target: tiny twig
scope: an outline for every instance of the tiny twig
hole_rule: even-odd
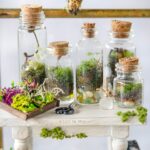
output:
[[[34,56],[34,54],[29,55],[26,51],[24,54],[24,55],[26,58],[25,62],[26,62],[29,60],[27,59]],[[34,36],[38,47],[40,46],[37,36],[34,30],[33,32],[32,32]],[[35,53],[38,53],[38,51],[37,49]]]

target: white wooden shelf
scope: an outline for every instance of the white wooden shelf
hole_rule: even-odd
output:
[[[137,118],[132,119],[125,123],[122,123],[120,119],[116,114],[119,111],[127,111],[127,109],[117,109],[117,108],[113,110],[102,109],[102,107],[98,106],[81,106],[78,111],[74,114],[72,115],[57,115],[54,110],[51,110],[47,112],[26,121],[23,120],[18,118],[7,112],[1,109],[0,110],[0,125],[1,127],[6,126],[4,127],[17,126],[61,126],[74,126],[81,125],[79,126],[99,125],[103,126],[112,125],[112,126],[116,125],[123,126],[136,125],[140,125],[140,124],[137,119]]]
[[[80,107],[76,113],[72,115],[56,115],[54,109],[26,121],[18,118],[0,108],[0,126],[3,127],[12,127],[12,136],[14,140],[14,150],[32,150],[31,141],[33,140],[27,140],[32,137],[31,133],[37,133],[39,136],[39,132],[41,128],[46,127],[50,128],[57,127],[62,127],[65,132],[69,134],[73,134],[83,132],[87,134],[89,136],[107,136],[111,137],[108,144],[108,149],[111,150],[127,150],[127,139],[129,135],[129,127],[135,125],[141,125],[136,117],[132,118],[128,122],[122,123],[120,119],[117,115],[116,113],[119,111],[126,111],[129,109],[118,109],[117,107],[111,110],[105,109],[99,105],[98,106],[94,105],[90,106],[80,106]],[[31,128],[32,130],[34,132],[31,132]]]

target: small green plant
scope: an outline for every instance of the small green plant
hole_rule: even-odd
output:
[[[79,86],[79,87],[84,85],[87,84],[91,85],[94,89],[99,88],[100,88],[101,84],[102,86],[103,76],[102,65],[97,59],[93,58],[91,58],[91,59],[83,61],[81,63],[77,68],[77,86]]]
[[[137,82],[128,83],[128,82],[126,83],[119,81],[116,85],[115,99],[119,102],[132,102],[132,104],[136,105],[134,106],[141,104],[142,96],[142,92],[143,88],[142,85],[143,87],[142,83],[135,83]]]
[[[86,138],[88,136],[84,133],[79,133],[75,135],[68,135],[64,132],[66,131],[64,131],[59,127],[55,127],[57,128],[54,128],[50,130],[46,128],[43,128],[41,131],[41,132],[40,136],[44,138],[50,138],[58,140],[62,140],[66,138],[70,138],[75,137],[82,139],[82,138]]]
[[[117,112],[117,115],[121,117],[122,122],[126,122],[127,121],[131,118],[137,116],[140,123],[144,124],[146,122],[148,113],[147,114],[148,110],[147,109],[141,106],[138,106],[135,111],[131,111],[121,112],[122,111]]]
[[[28,61],[28,62],[25,67],[26,68],[22,71],[21,76],[22,80],[25,81],[29,80],[31,81],[35,81],[37,83],[41,84],[43,83],[45,78],[46,78],[45,67],[46,66],[42,63],[37,61]]]
[[[112,73],[112,75],[111,82],[113,86],[113,80],[115,76],[116,78],[116,74],[115,67],[116,63],[120,62],[119,61],[119,59],[126,57],[130,57],[134,56],[134,53],[128,50],[120,48],[115,48],[111,50],[108,57],[108,66],[109,66]]]
[[[48,76],[50,79],[51,81],[52,79],[52,83],[57,85],[58,87],[64,91],[65,95],[66,96],[67,96],[73,93],[73,73],[71,68],[69,67],[64,67],[59,66],[55,67],[49,68],[48,72]]]
[[[10,150],[13,150],[12,146],[11,148],[10,146]]]
[[[36,108],[36,106],[32,103],[31,98],[29,95],[18,94],[13,97],[13,101],[11,105],[12,107],[23,112],[25,112],[25,113],[34,111]]]

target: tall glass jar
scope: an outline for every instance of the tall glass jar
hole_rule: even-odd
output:
[[[142,104],[143,94],[143,80],[141,77],[141,75],[138,63],[138,58],[134,57],[130,57],[132,58],[123,58],[118,61],[120,62],[116,64],[117,77],[114,80],[114,86],[113,91],[114,89],[114,95],[116,104],[120,107],[131,108],[139,105]]]
[[[47,85],[48,90],[55,90],[54,92],[58,90],[60,94],[59,94],[57,98],[59,99],[62,104],[67,104],[72,103],[74,99],[73,90],[73,70],[71,52],[71,47],[69,46],[69,42],[65,41],[56,41],[58,42],[54,42],[50,43],[48,48],[47,49],[47,55],[45,59],[46,67],[46,75],[48,79],[48,87]]]
[[[104,57],[104,76],[103,87],[105,95],[109,97],[109,96],[111,97],[112,96],[113,88],[113,80],[116,76],[115,66],[118,62],[120,58],[135,56],[136,50],[135,46],[132,40],[133,36],[132,32],[130,31],[131,25],[131,23],[130,22],[122,21],[118,21],[114,20],[116,21],[112,21],[112,30],[109,34],[109,40],[105,46]]]
[[[44,26],[44,22],[45,16],[43,11],[42,10],[42,6],[38,5],[31,5],[30,4],[22,6],[20,16],[20,24],[18,30],[18,39],[19,59],[19,64],[20,80],[25,81],[35,82],[39,84],[42,84],[46,76],[45,71],[45,67],[42,59],[43,59],[42,55],[44,54],[43,52],[38,50],[40,46],[41,47],[46,47],[47,43],[47,38],[46,27]]]
[[[82,30],[83,38],[79,41],[77,45],[76,60],[76,88],[75,93],[77,102],[81,104],[95,104],[99,103],[101,96],[101,89],[103,81],[103,64],[102,57],[103,59],[102,47],[100,41],[96,38],[96,34],[95,23],[85,23],[82,28]]]

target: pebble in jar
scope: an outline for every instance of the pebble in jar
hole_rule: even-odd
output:
[[[135,46],[132,40],[133,35],[131,30],[132,24],[131,22],[125,21],[113,20],[112,23],[112,30],[109,34],[110,38],[105,47],[104,56],[104,78],[103,87],[105,95],[109,97],[109,96],[111,97],[112,96],[113,88],[113,80],[116,76],[115,66],[118,62],[120,58],[129,57],[135,56],[135,52],[136,52]]]
[[[139,61],[137,57],[131,57],[127,58],[123,58],[119,59],[119,63],[116,64],[117,77],[114,80],[114,95],[116,104],[120,107],[131,108],[132,108],[141,104],[142,104],[143,94],[143,81],[140,74],[139,67]]]
[[[62,104],[67,104],[73,102],[74,98],[73,91],[73,71],[72,64],[71,51],[71,47],[69,46],[69,42],[65,41],[55,41],[57,42],[52,42],[50,43],[48,48],[47,49],[47,55],[45,59],[46,67],[46,73],[48,80],[48,86],[49,90],[53,89],[54,91],[53,92],[61,91],[57,98],[61,101]]]
[[[102,49],[100,41],[96,38],[96,30],[95,23],[84,23],[82,29],[83,38],[79,41],[77,45],[76,62],[76,98],[78,103],[83,104],[95,104],[99,103],[101,96],[101,89],[103,81],[103,69],[102,54]]]

